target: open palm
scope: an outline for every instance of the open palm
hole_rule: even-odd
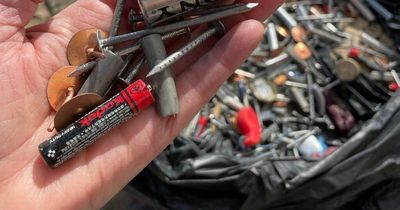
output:
[[[180,114],[175,118],[161,118],[152,107],[108,134],[86,150],[56,169],[49,168],[39,157],[37,146],[52,135],[45,130],[54,115],[47,102],[46,95],[47,81],[54,71],[68,64],[66,57],[66,47],[73,34],[85,28],[98,28],[106,31],[110,26],[115,0],[79,0],[44,24],[25,30],[24,27],[34,13],[39,0],[0,0],[0,88],[0,209],[98,209],[103,205],[136,175],[159,153],[165,148],[198,111],[212,96],[225,79],[236,69],[258,43],[262,36],[263,28],[259,22],[245,19],[262,19],[269,15],[282,2],[274,0],[264,0],[252,13],[228,19],[226,24],[234,27],[220,40],[211,40],[189,55],[175,66],[175,75],[181,109]]]

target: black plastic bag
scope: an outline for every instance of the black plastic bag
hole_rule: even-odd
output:
[[[196,164],[188,163],[186,168],[174,170],[166,156],[165,152],[155,159],[144,173],[134,180],[131,185],[136,187],[150,197],[159,201],[164,206],[170,209],[285,209],[343,209],[346,205],[355,200],[365,191],[384,181],[400,177],[400,97],[397,92],[386,105],[382,106],[373,118],[364,124],[360,131],[351,138],[335,152],[319,162],[293,161],[253,161],[250,167],[244,167],[239,163],[222,155],[218,157],[209,157],[203,156],[201,160],[196,159]],[[195,156],[197,151],[192,151],[191,155]]]

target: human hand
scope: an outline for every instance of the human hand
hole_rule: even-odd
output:
[[[25,30],[24,27],[34,13],[39,0],[0,0],[0,53],[0,86],[2,90],[0,104],[0,209],[98,209],[106,203],[149,163],[152,159],[164,149],[213,95],[219,87],[245,59],[257,45],[262,38],[263,28],[261,24],[253,19],[263,20],[283,2],[279,0],[263,0],[258,7],[250,13],[226,19],[226,24],[230,30],[223,38],[210,40],[195,50],[174,66],[175,76],[181,109],[176,118],[161,118],[152,107],[128,122],[113,130],[90,147],[58,168],[54,169],[48,167],[41,159],[37,148],[39,144],[53,135],[46,130],[54,115],[46,99],[47,82],[54,71],[68,64],[66,56],[66,47],[71,37],[80,30],[87,28],[97,28],[107,31],[110,26],[115,0],[79,0],[44,24]],[[199,34],[200,27],[193,34]]]

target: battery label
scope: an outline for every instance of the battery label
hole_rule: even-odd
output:
[[[142,81],[138,80],[127,88],[107,101],[100,105],[90,112],[61,131],[53,137],[39,145],[39,150],[43,158],[49,166],[56,167],[72,157],[76,154],[84,149],[110,130],[129,119],[153,103],[154,99],[146,84]]]

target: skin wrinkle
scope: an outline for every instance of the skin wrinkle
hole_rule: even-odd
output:
[[[128,160],[132,160],[133,154],[131,150],[131,149],[136,147],[138,143],[139,142],[131,139],[135,138],[135,134],[132,134],[132,132],[129,132],[129,129],[126,129],[130,127],[130,125],[128,124],[122,124],[121,126],[117,128],[120,132],[126,141],[127,143],[128,148],[130,152],[128,155]],[[150,130],[157,130],[151,122],[152,121],[146,121],[142,130],[144,131],[143,136],[143,138],[148,139],[152,139],[156,138],[156,132],[150,132]],[[151,112],[154,113],[154,108],[151,108]],[[151,143],[147,142],[150,148],[151,147]],[[148,113],[143,113],[140,115],[144,115],[144,114],[148,115]],[[161,119],[157,117],[157,120],[161,120]]]
[[[113,14],[113,9],[111,8],[107,5],[106,8],[102,8],[102,9],[103,10],[94,12],[90,6],[89,8],[89,5],[84,4],[82,5],[81,6],[82,10],[78,10],[78,12],[82,14],[84,13],[87,15],[88,13],[88,18],[86,22],[86,23],[101,22],[108,19],[109,16]],[[108,30],[108,28],[104,28],[107,30]]]
[[[55,71],[65,65],[68,65],[68,62],[66,58],[59,55],[63,54],[54,49],[46,43],[42,44],[43,43],[35,43],[34,47],[35,49],[39,48],[43,50],[37,51],[36,55],[38,62],[38,67],[41,69],[46,69],[46,71],[43,71],[41,75],[43,79],[48,81],[49,79]],[[44,87],[45,91],[47,89],[47,82],[43,83],[46,84]],[[45,58],[50,58],[48,57],[52,58],[49,60],[47,62]]]
[[[21,72],[19,71],[11,71],[13,67],[13,66],[9,64],[10,63],[6,61],[7,63],[3,64],[6,66],[4,74],[7,74],[6,77],[8,81],[8,84],[4,87],[5,89],[3,90],[7,90],[6,93],[9,91],[10,91],[10,95],[9,93],[10,98],[9,101],[3,101],[2,100],[1,105],[5,105],[18,102],[19,101],[23,101],[23,96],[25,95],[21,92],[21,88],[19,87],[19,83],[17,82],[21,75]],[[16,67],[20,67],[18,64]]]
[[[11,7],[11,5],[14,5],[16,1],[4,1],[0,6],[0,31],[2,31],[2,39],[0,39],[0,42],[4,42],[10,40],[16,35],[23,38],[24,25],[28,23],[31,17],[36,9],[36,4],[19,2],[17,7]],[[25,11],[21,15],[20,11]],[[4,28],[7,27],[7,29]]]
[[[4,171],[2,175],[1,174],[0,182],[2,185],[13,179],[17,179],[19,175],[21,175],[24,170],[24,167],[22,166],[25,166],[37,157],[35,156],[34,155],[31,159],[27,159],[23,164],[21,162],[21,167],[15,167],[16,164],[12,162],[7,163],[9,164],[0,163],[0,167],[1,166],[4,168],[12,168],[8,166],[12,166],[16,169],[14,170],[8,170],[7,173],[11,175],[6,176],[4,175]],[[13,153],[6,155],[10,158],[14,153],[18,153],[18,151],[28,142],[25,142],[16,149]],[[4,157],[0,157],[1,159]],[[6,167],[3,167],[4,166]]]
[[[31,63],[36,60],[35,59],[28,55],[29,56],[20,55],[17,62],[22,64],[23,68],[26,70],[22,72],[22,78],[18,79],[24,81],[24,94],[29,95],[36,95],[34,94],[43,95],[39,92],[38,83],[39,85],[37,78],[38,76],[36,72],[32,71],[32,65]],[[34,52],[31,54],[35,54]]]
[[[92,160],[95,161],[102,161],[106,163],[101,168],[97,167],[92,167],[96,165],[93,164],[89,169],[90,173],[96,174],[99,178],[97,184],[95,184],[99,189],[101,185],[102,186],[103,186],[110,181],[110,179],[115,176],[110,176],[104,173],[110,171],[114,171],[116,175],[121,169],[128,165],[128,157],[124,155],[119,156],[118,160],[113,160],[108,157],[114,152],[118,152],[119,150],[122,150],[127,151],[128,147],[124,144],[130,143],[127,140],[126,143],[118,146],[114,148],[112,148],[113,152],[108,152],[104,154],[102,160]],[[107,199],[107,197],[111,197],[110,195],[106,195],[104,199],[98,196],[95,196],[92,200],[91,198],[90,206],[95,207],[92,209],[98,209],[102,206],[98,206],[98,202],[94,201],[99,199],[102,200]],[[113,132],[112,136],[119,136],[122,140],[123,138],[123,133]],[[114,189],[117,193],[117,190],[123,187],[123,184],[122,186],[114,187]],[[95,192],[101,190],[96,188],[94,190]],[[119,152],[120,154],[128,154],[130,153],[125,153]]]
[[[31,162],[39,156],[37,155],[36,155],[31,158],[32,159],[27,159],[24,164],[20,164],[22,165],[22,167],[17,167],[16,170],[12,171],[12,174],[11,171],[7,171],[12,175],[2,177],[0,180],[1,185],[0,186],[3,186],[5,182],[6,183],[7,183],[13,179],[17,179],[22,175],[25,168],[24,166],[28,165]],[[21,146],[25,146],[25,144],[21,145],[16,151],[21,149],[19,148],[24,148]],[[15,166],[15,164],[11,163],[9,165]],[[3,167],[6,168],[11,168],[9,167]]]
[[[34,128],[35,130],[37,126],[31,126],[30,128],[25,126],[25,127],[24,131],[28,132],[26,133],[22,136],[21,137],[21,132],[18,132],[19,128],[19,127],[13,125],[22,125],[25,123],[26,119],[19,119],[15,117],[19,115],[21,109],[22,110],[26,110],[23,108],[29,105],[19,105],[22,103],[16,103],[15,105],[11,104],[9,109],[7,109],[9,114],[9,122],[6,121],[1,123],[3,124],[2,129],[10,131],[15,130],[16,130],[10,138],[4,139],[2,141],[3,145],[8,145],[5,147],[0,147],[1,154],[0,159],[9,156],[14,153],[18,151],[26,142],[21,141],[19,145],[14,142],[10,140],[14,139],[18,139],[17,137],[31,139],[35,134]],[[8,153],[3,152],[4,149],[10,149],[10,152]],[[32,116],[33,119],[37,118],[36,116]],[[28,123],[32,123],[32,121],[28,121]],[[37,121],[40,123],[40,120]],[[4,117],[6,116],[2,116],[0,117]]]
[[[19,38],[23,37],[22,36],[21,33],[21,29],[19,28],[14,27],[10,26],[2,26],[4,27],[0,27],[0,32],[2,35],[0,41],[1,42],[12,41],[16,41],[12,39],[16,37]]]
[[[92,194],[95,194],[95,192],[98,192],[101,187],[102,186],[103,186],[105,182],[104,180],[105,180],[104,176],[102,172],[103,171],[98,168],[94,167],[91,165],[87,165],[89,173],[87,173],[91,175],[91,180],[97,180],[97,181],[92,190],[94,193]],[[91,198],[90,200],[90,206],[93,207],[95,206],[95,204]]]
[[[35,91],[32,91],[33,88],[27,88],[22,92],[25,92],[26,98],[21,101],[12,101],[14,102],[8,105],[10,105],[9,112],[5,112],[12,115],[10,115],[10,121],[12,122],[5,123],[6,125],[1,127],[7,130],[14,129],[18,129],[18,128],[14,126],[9,126],[15,124],[20,125],[28,122],[25,122],[21,123],[15,122],[15,117],[13,116],[18,116],[19,110],[34,110],[30,112],[29,113],[28,119],[30,118],[34,119],[33,121],[29,120],[28,121],[29,124],[36,124],[35,121],[39,123],[41,122],[40,120],[40,116],[43,116],[45,121],[45,113],[40,111],[39,108],[42,107],[47,107],[45,106],[33,106],[28,104],[32,104],[30,101],[34,102],[36,97],[35,95],[36,95]],[[7,148],[14,148],[15,152],[17,152],[24,144],[17,145],[11,146],[12,144],[7,146],[9,147]],[[26,136],[27,137],[34,134],[34,132],[35,126],[31,126],[31,129],[26,129],[27,131],[32,130],[32,134],[27,133]],[[7,153],[3,155],[2,159],[5,156],[9,156],[13,153]],[[14,132],[14,135],[19,135],[19,132]],[[30,78],[25,79],[32,82]],[[38,102],[42,105],[44,103],[42,102]],[[11,79],[10,79],[9,81],[16,81]],[[33,73],[35,72],[31,72],[31,74]],[[33,85],[33,83],[29,84]],[[24,76],[25,78],[25,73]],[[4,144],[4,139],[3,142]]]
[[[48,33],[43,34],[39,32],[29,32],[27,34],[32,42],[32,46],[37,51],[36,55],[38,63],[40,69],[46,69],[49,71],[42,71],[42,77],[47,80],[48,80],[53,73],[64,64],[64,65],[68,65],[68,63],[65,54],[65,50],[63,52],[54,48],[54,43],[61,43],[59,44],[65,43],[63,39],[67,40],[68,38],[67,36],[61,37]],[[50,55],[53,59],[46,60]],[[61,31],[59,35],[63,34]],[[63,49],[67,48],[65,46]]]
[[[12,26],[16,28],[20,28],[21,24],[23,23],[23,19],[20,17],[18,9],[9,7],[8,6],[0,5],[0,24],[4,26]]]
[[[38,85],[37,90],[38,88],[37,94],[41,95],[43,99],[47,97],[47,83],[50,77],[49,74],[44,71],[40,71],[38,72],[33,72],[36,74],[37,78]],[[43,67],[39,62],[39,58],[40,59],[37,53],[34,53],[32,56],[36,57],[35,58],[33,61],[38,68],[40,69],[44,69],[47,67]],[[49,107],[49,111],[50,111],[50,107],[46,100],[42,100],[42,105],[45,107]],[[34,46],[32,45],[29,46],[34,50]]]
[[[2,100],[0,100],[0,105],[5,106],[9,106],[7,105],[13,103],[15,94],[13,94],[14,90],[12,87],[11,79],[11,75],[7,74],[5,74],[9,72],[0,72],[0,76],[1,80],[0,88],[3,90],[9,90],[2,93]],[[8,118],[6,118],[4,119],[8,120]],[[0,114],[1,117],[3,114]],[[6,113],[8,112],[4,113],[4,114],[8,114]]]
[[[27,30],[28,34],[29,35],[26,36],[31,37],[31,41],[36,42],[38,41],[52,43],[53,40],[46,41],[48,37],[53,37],[54,40],[60,42],[61,47],[66,47],[70,39],[74,33],[68,28],[78,31],[78,28],[75,28],[72,24],[72,20],[69,18],[63,18],[53,17],[44,25],[40,25]],[[40,39],[45,36],[44,40]]]
[[[0,51],[2,52],[2,56],[0,58],[0,62],[3,63],[7,63],[15,57],[19,56],[19,52],[21,48],[22,44],[21,42],[24,40],[22,35],[18,34],[18,33],[7,39],[7,43],[0,44]],[[4,71],[8,71],[12,69],[6,69],[2,68],[1,70],[0,68],[0,72]],[[0,30],[0,34],[4,34],[1,32]]]
[[[105,3],[105,1],[96,1],[101,3],[100,5],[96,5],[96,11],[93,10],[93,4],[96,2],[94,1],[81,0],[76,2],[77,5],[80,6],[79,10],[68,10],[63,13],[61,13],[61,18],[65,13],[65,16],[74,17],[69,13],[74,13],[74,14],[78,13],[82,15],[85,15],[87,18],[83,23],[77,19],[75,18],[71,18],[76,22],[71,22],[73,26],[74,25],[79,25],[81,29],[86,27],[81,25],[84,24],[88,26],[94,27],[93,23],[97,23],[95,28],[100,28],[101,30],[108,31],[111,24],[111,17],[113,13],[113,8],[110,3]],[[88,13],[91,15],[86,15],[86,13]],[[84,1],[88,1],[86,2],[84,4]]]

